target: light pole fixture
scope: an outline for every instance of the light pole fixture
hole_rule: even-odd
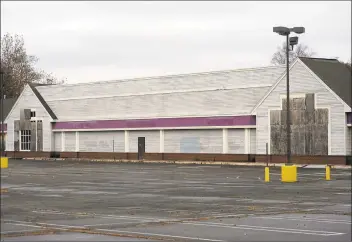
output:
[[[4,140],[5,133],[4,130],[4,91],[3,93],[4,87],[4,72],[2,71],[0,71],[0,104],[1,110],[0,114],[1,120],[1,140],[0,153],[0,157],[4,157],[4,147],[5,149]]]
[[[295,27],[291,28],[280,26],[277,27],[273,27],[273,32],[283,36],[286,36],[286,62],[287,82],[286,99],[287,109],[286,107],[287,118],[286,116],[287,146],[287,163],[290,164],[291,162],[291,141],[290,120],[290,111],[289,81],[289,44],[291,47],[293,51],[293,46],[298,44],[298,37],[289,37],[290,33],[293,32],[297,34],[301,34],[306,32],[304,27]]]

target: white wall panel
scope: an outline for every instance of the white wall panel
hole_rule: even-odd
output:
[[[244,154],[245,152],[245,130],[243,129],[229,129],[228,132],[228,153],[233,154]]]
[[[61,138],[61,132],[55,132],[54,134],[53,132],[54,138],[53,137],[54,143],[54,151],[61,152],[62,150],[61,141],[62,143]]]
[[[223,140],[222,136],[223,132],[222,129],[216,129],[212,130],[165,130],[164,135],[164,147],[165,153],[222,153],[223,150],[222,145]]]
[[[160,130],[156,130],[154,131],[129,131],[129,152],[138,152],[138,137],[145,137],[145,152],[154,153],[158,153],[160,150]]]
[[[7,140],[6,141],[6,146],[8,151],[14,151],[14,134],[13,136],[14,128],[14,121],[20,119],[20,109],[36,109],[36,117],[43,120],[43,151],[51,151],[52,147],[51,144],[52,140],[51,135],[51,118],[47,112],[29,86],[26,86],[21,96],[18,100],[14,107],[13,111],[9,115],[6,120],[8,132]]]
[[[316,108],[323,108],[330,107],[330,115],[331,137],[330,135],[331,145],[330,150],[332,155],[345,155],[345,120],[344,107],[336,97],[331,93],[313,76],[309,72],[299,61],[290,71],[290,91],[292,94],[297,93],[315,93],[316,104]],[[257,154],[265,154],[265,145],[269,140],[268,117],[268,109],[276,109],[280,108],[280,95],[286,95],[286,78],[285,76],[272,92],[257,109]]]
[[[79,132],[79,151],[82,152],[124,152],[124,131],[89,131],[85,132]]]
[[[256,152],[256,129],[250,129],[250,154],[255,154]]]
[[[345,142],[343,142],[345,135],[346,123],[345,119],[346,115],[344,111],[344,107],[331,93],[327,92],[319,92],[316,94],[317,102],[317,108],[322,107],[329,107],[330,117],[330,121],[331,135],[330,140],[331,144],[330,149],[331,155],[345,155]]]
[[[7,134],[5,142],[6,146],[6,150],[9,151],[14,151],[14,120],[11,116],[7,121]]]
[[[76,151],[76,137],[75,132],[65,132],[64,139],[65,137],[65,143],[64,141],[65,147],[64,151],[68,152],[72,152]]]
[[[347,155],[352,155],[352,127],[349,127],[346,131],[346,151]]]

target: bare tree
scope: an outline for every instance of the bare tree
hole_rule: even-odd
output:
[[[43,71],[41,73],[41,79],[37,82],[41,84],[55,85],[59,84],[63,84],[68,80],[66,79],[59,79],[56,77],[51,73],[47,73]]]
[[[289,60],[291,64],[297,57],[313,57],[316,53],[309,49],[308,46],[307,46],[303,44],[299,44],[296,46],[294,46],[294,50],[292,51],[290,45]],[[282,65],[286,63],[286,43],[287,42],[283,43],[281,47],[278,47],[276,52],[273,55],[271,61],[272,64],[278,65]]]
[[[35,65],[38,61],[37,57],[32,55],[28,55],[25,48],[23,36],[6,34],[1,39],[1,69],[5,74],[4,90],[4,94],[8,97],[15,97],[19,96],[23,89],[26,84],[33,83],[41,83],[54,84],[63,82],[58,81],[52,74],[48,74],[43,71],[35,69]]]
[[[349,61],[348,61],[344,63],[346,67],[348,67],[351,71],[351,59],[350,57]]]

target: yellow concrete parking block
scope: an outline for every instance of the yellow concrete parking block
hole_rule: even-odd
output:
[[[1,169],[8,168],[8,158],[6,157],[2,157],[0,158],[1,164],[0,168],[1,166]]]
[[[297,166],[293,165],[285,165],[281,167],[281,181],[284,182],[297,182]]]

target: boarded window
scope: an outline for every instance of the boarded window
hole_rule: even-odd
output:
[[[198,137],[185,137],[181,139],[180,145],[180,149],[181,153],[200,153],[201,148],[200,145],[200,138]]]

